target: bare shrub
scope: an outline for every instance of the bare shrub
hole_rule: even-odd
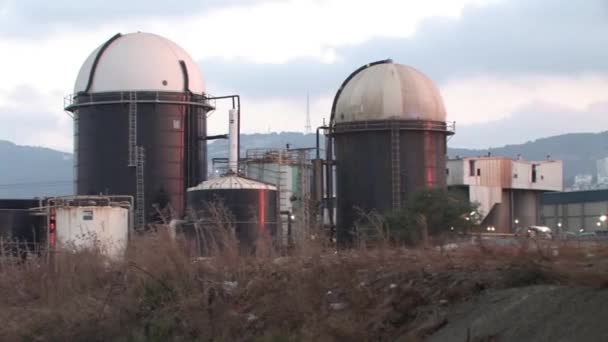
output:
[[[202,258],[190,236],[182,234],[173,237],[161,225],[146,234],[134,236],[122,261],[105,258],[99,249],[74,250],[49,254],[41,253],[15,259],[11,253],[0,257],[0,340],[79,340],[96,341],[119,340],[143,341],[190,340],[236,341],[311,341],[422,340],[444,324],[443,310],[446,305],[471,298],[486,289],[551,283],[575,285],[606,286],[607,251],[601,246],[538,241],[542,257],[536,249],[517,245],[499,247],[487,244],[483,248],[463,245],[447,254],[435,249],[412,249],[387,245],[336,251],[325,239],[306,239],[304,244],[279,257],[271,242],[262,237],[254,255],[240,253],[229,223],[204,221],[199,228],[212,230],[213,235],[202,242],[208,253]],[[223,217],[219,208],[214,214]]]

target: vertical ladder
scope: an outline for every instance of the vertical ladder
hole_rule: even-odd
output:
[[[401,175],[400,158],[400,132],[399,127],[397,122],[391,123],[391,151],[391,163],[392,197],[392,209],[399,209],[401,206],[401,180],[400,173]]]
[[[301,235],[300,238],[305,238],[310,235],[309,232],[310,227],[309,224],[309,201],[310,197],[309,190],[310,189],[308,181],[309,174],[308,172],[309,168],[306,162],[306,156],[307,156],[305,151],[298,151],[298,165],[300,181],[299,197],[300,215],[300,219],[299,217],[301,232],[298,233]]]
[[[290,166],[283,163],[283,152],[278,150],[277,167],[277,171],[276,175],[277,179],[277,190],[279,195],[280,211],[292,211],[292,206],[290,206],[290,198],[288,185],[287,180],[288,171],[284,168]],[[288,245],[293,236],[288,236],[289,222],[290,218],[288,216],[285,221],[281,223],[282,241],[283,245]],[[293,233],[293,224],[292,226],[292,235]]]
[[[145,211],[144,188],[144,169],[145,159],[144,148],[137,145],[137,96],[136,92],[130,92],[128,98],[128,167],[135,168],[135,180],[136,184],[135,203],[135,219],[134,217],[135,228],[139,230],[143,229],[145,225]]]
[[[145,213],[144,180],[145,152],[143,147],[139,146],[136,149],[136,180],[135,213],[135,224],[136,228],[140,230],[145,227]]]
[[[128,167],[136,167],[138,158],[137,153],[137,97],[135,92],[129,92],[128,117],[128,125],[129,129],[128,140],[129,147],[128,148]]]

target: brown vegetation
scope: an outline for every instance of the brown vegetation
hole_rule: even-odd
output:
[[[553,243],[524,243],[515,247],[498,247],[485,244],[458,248],[452,251],[433,249],[411,249],[384,246],[337,252],[312,242],[284,256],[259,248],[256,256],[240,257],[234,240],[214,250],[211,256],[199,259],[191,246],[182,240],[172,241],[166,233],[159,232],[134,238],[124,261],[109,261],[96,252],[58,253],[51,256],[31,256],[24,261],[5,256],[0,259],[0,341],[187,341],[191,340],[224,341],[417,341],[445,325],[445,306],[470,298],[485,289],[552,283],[579,284],[602,287],[608,285],[608,273],[605,248],[593,245],[557,245]]]

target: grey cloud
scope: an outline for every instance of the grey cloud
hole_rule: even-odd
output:
[[[337,88],[344,78],[353,70],[354,64],[345,62],[341,62],[334,64],[322,64],[310,59],[301,59],[285,64],[271,64],[239,63],[227,62],[217,59],[210,59],[198,63],[207,81],[209,92],[214,93],[214,87],[248,96],[279,97],[303,97],[308,92],[311,96],[324,95],[334,87]]]
[[[376,39],[363,44],[337,50],[340,61],[330,65],[306,59],[300,59],[284,65],[267,65],[211,59],[201,61],[201,66],[211,86],[215,85],[222,89],[230,89],[254,96],[270,96],[299,95],[307,91],[326,94],[334,92],[351,71],[368,62],[387,58],[416,67],[440,83],[448,79],[481,74],[496,76],[528,73],[563,74],[608,71],[608,0],[573,1],[569,0],[512,0],[485,7],[468,7],[459,19],[432,18],[425,21],[414,36],[409,39]]]
[[[388,54],[405,63],[417,66],[438,80],[481,73],[488,74],[536,72],[541,73],[563,73],[608,70],[608,2],[604,0],[571,1],[567,0],[511,0],[492,6],[467,8],[460,19],[433,18],[426,21],[412,39],[375,41],[362,48],[353,49],[350,53],[358,58],[371,59]]]
[[[60,129],[57,119],[53,114],[46,112],[43,113],[34,111],[24,111],[13,108],[0,107],[0,121],[7,124],[0,125],[0,139],[5,139],[16,142],[36,141],[39,133],[55,129]]]
[[[217,8],[268,0],[187,0],[173,1],[151,0],[108,1],[98,0],[79,1],[63,0],[0,0],[0,36],[26,37],[33,38],[46,35],[54,29],[61,27],[84,28],[123,19],[157,17],[171,17],[188,16],[194,13]]]
[[[608,102],[592,104],[587,110],[576,110],[545,103],[531,103],[523,106],[508,117],[499,120],[476,124],[457,126],[456,133],[449,141],[450,147],[477,148],[494,147],[525,142],[539,138],[567,133],[586,132],[599,132],[605,130],[608,125]],[[605,150],[608,154],[608,144]]]

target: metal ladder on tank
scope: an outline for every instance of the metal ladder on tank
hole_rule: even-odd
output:
[[[401,208],[401,179],[400,175],[401,171],[400,162],[400,131],[399,127],[397,123],[392,123],[391,128],[390,142],[391,150],[390,148],[391,158],[391,174],[392,196],[392,208],[395,210]]]
[[[145,217],[144,176],[145,155],[145,151],[143,147],[138,146],[136,150],[136,180],[135,213],[135,220],[136,228],[140,230],[145,227]]]
[[[310,215],[309,210],[310,197],[309,190],[310,188],[308,183],[309,179],[308,165],[306,159],[306,151],[298,151],[298,162],[300,187],[299,192],[299,201],[301,217],[297,219],[300,221],[299,227],[302,230],[298,232],[300,236],[298,237],[301,239],[306,237],[310,235],[309,232],[310,228],[309,215]]]
[[[139,230],[143,229],[145,225],[145,210],[144,187],[144,173],[145,155],[144,148],[137,145],[137,96],[136,92],[130,92],[128,100],[128,145],[128,167],[135,168],[136,185],[135,206],[134,215],[135,213],[135,228]]]
[[[287,171],[283,169],[287,166],[283,164],[282,156],[280,154],[277,164],[277,171],[276,175],[277,179],[277,190],[279,197],[279,205],[280,211],[287,211],[288,207],[289,207],[290,199],[287,192],[288,188],[287,179]],[[290,223],[287,222],[292,219],[288,216],[285,221],[280,223],[281,240],[282,244],[286,245],[290,242],[289,239],[292,238],[288,234]]]
[[[129,92],[128,117],[128,125],[129,129],[128,140],[129,147],[128,148],[128,167],[137,167],[137,103],[137,96],[135,92]]]

